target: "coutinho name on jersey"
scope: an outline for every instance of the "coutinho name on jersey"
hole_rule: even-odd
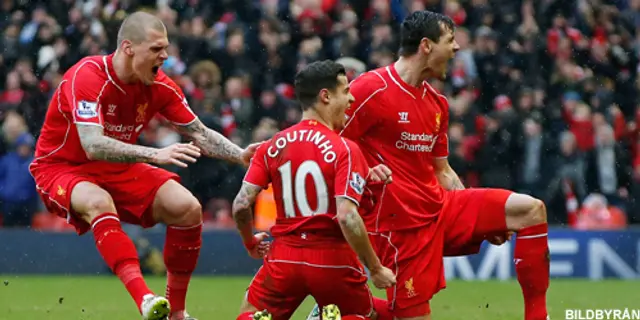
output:
[[[337,156],[334,150],[334,148],[329,139],[321,132],[313,130],[300,129],[300,130],[289,131],[284,135],[277,138],[267,151],[267,155],[272,158],[276,157],[279,154],[280,150],[285,148],[289,143],[298,142],[312,142],[319,148],[325,162],[330,163],[334,162]]]
[[[401,133],[400,140],[396,141],[395,145],[398,149],[410,151],[415,152],[432,152],[438,137],[438,135],[429,134],[425,133],[416,133],[418,134],[407,132],[406,131]]]

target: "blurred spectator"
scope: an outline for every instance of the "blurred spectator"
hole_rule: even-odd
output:
[[[7,227],[26,227],[30,226],[32,217],[36,211],[39,203],[35,187],[35,182],[28,169],[30,164],[33,159],[34,143],[34,138],[28,133],[22,133],[14,142],[14,149],[0,158],[0,199],[2,202],[3,224]]]
[[[200,61],[192,66],[189,71],[190,83],[182,83],[185,90],[191,97],[190,105],[198,115],[205,114],[210,115],[215,117],[215,114],[219,114],[219,107],[214,105],[221,100],[221,85],[222,77],[220,69],[216,64],[210,61]],[[213,102],[214,106],[206,106],[210,101]],[[170,68],[166,64],[165,67]]]
[[[571,227],[582,230],[610,230],[623,229],[627,227],[627,222],[626,215],[619,208],[609,205],[605,197],[602,195],[594,193],[589,195],[585,200],[583,206],[579,211],[575,220],[575,224]]]
[[[518,147],[521,153],[521,161],[519,161],[520,166],[515,170],[521,174],[516,178],[522,192],[540,198],[544,197],[543,191],[545,185],[549,180],[548,171],[552,168],[546,158],[545,151],[553,148],[551,140],[543,130],[540,121],[532,118],[527,118],[523,124],[523,136]]]
[[[253,124],[253,118],[254,106],[250,94],[246,78],[238,76],[233,76],[228,79],[225,85],[225,93],[221,111],[223,124],[224,134],[229,135],[236,133],[240,138],[245,145],[249,140],[250,134]]]
[[[596,137],[595,148],[588,153],[586,173],[587,190],[590,194],[596,192],[604,195],[607,199],[608,203],[624,208],[626,200],[629,195],[629,180],[631,173],[629,160],[623,147],[616,143],[615,139],[614,130],[608,124],[602,124],[596,130]]]

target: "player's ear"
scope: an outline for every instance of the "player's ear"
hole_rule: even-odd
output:
[[[319,97],[322,102],[326,104],[328,104],[330,99],[330,94],[329,90],[325,89],[322,89],[319,94]]]
[[[425,37],[426,38],[422,38],[421,43],[422,50],[423,50],[425,54],[429,54],[431,52],[433,44],[433,42],[429,39]]]
[[[122,50],[126,55],[131,56],[133,55],[133,50],[131,41],[127,40],[123,40],[125,41],[122,41],[121,46]]]

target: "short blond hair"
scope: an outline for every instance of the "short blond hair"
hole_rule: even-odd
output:
[[[163,22],[155,16],[149,13],[142,11],[137,11],[126,18],[122,23],[117,36],[118,46],[125,40],[128,40],[135,44],[138,44],[146,40],[148,31],[151,29],[162,32],[166,32],[166,28]]]

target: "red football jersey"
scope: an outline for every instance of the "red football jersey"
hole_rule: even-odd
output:
[[[185,125],[195,121],[196,116],[191,110],[181,90],[167,75],[160,70],[153,85],[122,83],[117,77],[112,65],[113,54],[106,56],[93,56],[84,58],[66,72],[50,103],[36,149],[36,162],[64,162],[76,164],[85,163],[89,161],[81,145],[75,124],[92,125],[103,127],[105,135],[121,141],[134,144],[150,119],[159,113],[174,124]]]
[[[364,191],[366,176],[369,170],[364,157],[355,143],[341,137],[324,125],[312,120],[305,120],[278,133],[269,141],[262,144],[258,149],[252,160],[244,181],[265,188],[272,183],[277,209],[276,224],[270,229],[274,237],[295,232],[299,233],[310,232],[330,238],[344,239],[338,223],[334,220],[336,213],[336,197],[345,197],[358,204]]]
[[[350,84],[355,101],[347,112],[348,119],[341,135],[354,141],[359,145],[371,167],[381,163],[387,165],[393,173],[393,183],[373,191],[377,202],[375,208],[363,216],[369,231],[381,232],[415,228],[429,223],[436,218],[443,204],[444,191],[435,177],[433,166],[433,158],[448,157],[448,103],[445,97],[437,92],[425,81],[420,87],[412,87],[401,80],[393,65],[364,73]]]

